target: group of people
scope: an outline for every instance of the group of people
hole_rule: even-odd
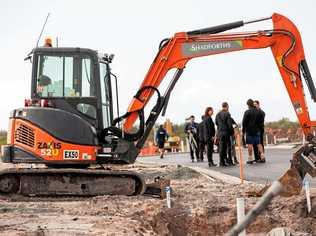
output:
[[[236,142],[236,132],[238,132],[238,126],[229,112],[229,106],[227,102],[223,102],[221,111],[217,113],[214,124],[212,117],[214,112],[212,107],[207,107],[200,123],[196,123],[193,115],[189,116],[189,121],[185,126],[185,133],[187,134],[190,150],[190,154],[192,162],[196,159],[197,162],[204,162],[205,148],[209,166],[217,166],[213,159],[214,144],[218,145],[219,153],[219,166],[228,166],[238,164],[235,148]],[[265,113],[261,110],[259,101],[256,100],[248,99],[247,104],[248,108],[244,113],[242,124],[242,136],[244,145],[247,145],[248,151],[248,159],[247,164],[252,164],[255,162],[265,163],[263,139]],[[217,130],[215,129],[215,125],[217,126]]]

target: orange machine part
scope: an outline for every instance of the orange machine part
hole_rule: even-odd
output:
[[[94,163],[96,160],[96,155],[98,148],[97,146],[91,146],[75,144],[70,143],[61,141],[29,122],[21,119],[10,119],[10,124],[15,124],[10,127],[14,128],[11,130],[12,144],[25,150],[40,158],[45,162],[61,162],[61,160],[64,164],[71,163]]]
[[[193,58],[249,49],[257,49],[270,47],[287,90],[299,121],[306,135],[310,132],[310,128],[316,124],[315,121],[311,121],[306,103],[299,70],[299,64],[305,57],[300,34],[295,25],[290,20],[283,16],[275,13],[272,18],[274,29],[269,31],[248,32],[228,34],[208,34],[191,36],[184,32],[177,33],[169,41],[159,52],[152,64],[140,87],[149,86],[158,87],[168,71],[174,68],[183,69],[188,61]],[[153,90],[146,90],[141,95],[139,99],[133,99],[129,105],[128,112],[133,113],[125,119],[124,128],[128,132],[138,118],[136,111],[146,106],[153,93]],[[225,48],[218,50],[207,50],[201,53],[185,54],[183,50],[184,46],[190,43],[219,43],[228,42],[238,46],[230,48]],[[291,41],[294,37],[295,45],[293,46]]]

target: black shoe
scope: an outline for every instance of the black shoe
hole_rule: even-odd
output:
[[[191,162],[194,163],[194,159],[191,159]]]
[[[209,167],[212,167],[217,166],[214,162],[210,162],[208,163]]]
[[[160,155],[160,159],[163,159],[164,155]]]
[[[219,166],[222,167],[226,167],[229,166],[225,163],[220,163]]]
[[[261,159],[256,162],[260,163],[265,163],[267,161],[265,159]]]
[[[234,158],[234,164],[237,165],[239,164],[238,160],[236,159],[238,158]]]
[[[201,160],[199,159],[197,159],[197,162],[201,162]]]
[[[253,161],[248,161],[245,163],[249,164],[253,164],[255,162]]]

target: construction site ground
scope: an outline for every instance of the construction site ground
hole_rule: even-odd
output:
[[[222,235],[230,229],[236,222],[236,197],[246,196],[246,192],[260,189],[262,185],[248,182],[242,185],[223,182],[222,180],[213,178],[195,171],[190,168],[177,165],[163,165],[137,164],[125,168],[144,173],[148,182],[159,175],[171,178],[172,196],[172,208],[167,208],[166,201],[148,196],[103,196],[81,199],[68,199],[61,201],[57,199],[45,199],[31,198],[30,201],[16,202],[3,198],[0,203],[0,235],[129,235]],[[316,235],[316,193],[312,191],[312,211],[308,216],[306,208],[306,201],[303,191],[300,196],[288,198],[277,197],[268,208],[247,230],[248,235],[264,235],[275,227],[288,227],[296,235]],[[254,197],[246,197],[246,210],[250,209],[258,199]],[[2,163],[1,168],[6,167]]]
[[[247,165],[246,163],[248,155],[246,149],[243,149],[244,171],[244,178],[247,180],[263,184],[270,183],[275,180],[276,180],[286,172],[290,165],[290,161],[292,158],[293,153],[295,153],[296,149],[289,146],[281,145],[277,147],[267,147],[265,151],[266,160],[267,162],[263,164],[262,163],[258,163],[251,165]],[[144,163],[171,164],[179,164],[192,167],[197,167],[218,172],[240,178],[240,170],[239,166],[232,166],[223,168],[215,167],[209,168],[206,160],[202,163],[198,163],[196,162],[192,163],[190,158],[189,153],[179,153],[175,154],[167,154],[164,159],[160,159],[159,156],[150,156],[137,159]],[[312,179],[310,176],[306,176],[306,179],[308,179],[312,187],[316,188],[316,178]],[[214,153],[214,161],[219,164],[219,157],[218,153]]]

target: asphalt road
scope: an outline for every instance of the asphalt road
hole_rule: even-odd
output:
[[[257,163],[252,165],[244,164],[244,172],[245,180],[254,181],[254,182],[263,183],[271,182],[278,179],[290,166],[290,161],[292,157],[292,153],[294,153],[296,149],[266,149],[266,154],[265,152],[267,163]],[[140,157],[138,160],[142,162],[147,162],[163,164],[177,164],[191,166],[195,166],[203,168],[211,169],[219,172],[238,177],[240,176],[240,170],[239,166],[223,167],[208,167],[208,162],[207,164],[206,158],[203,163],[198,163],[196,162],[192,163],[188,153],[182,154],[169,154],[165,155],[164,159],[160,159],[158,156],[146,157]],[[316,178],[313,179],[309,176],[305,177],[310,181],[312,187],[316,187]],[[218,154],[214,154],[214,162],[219,164],[218,158],[219,158]],[[247,159],[246,151],[244,149],[243,157],[245,163]]]

